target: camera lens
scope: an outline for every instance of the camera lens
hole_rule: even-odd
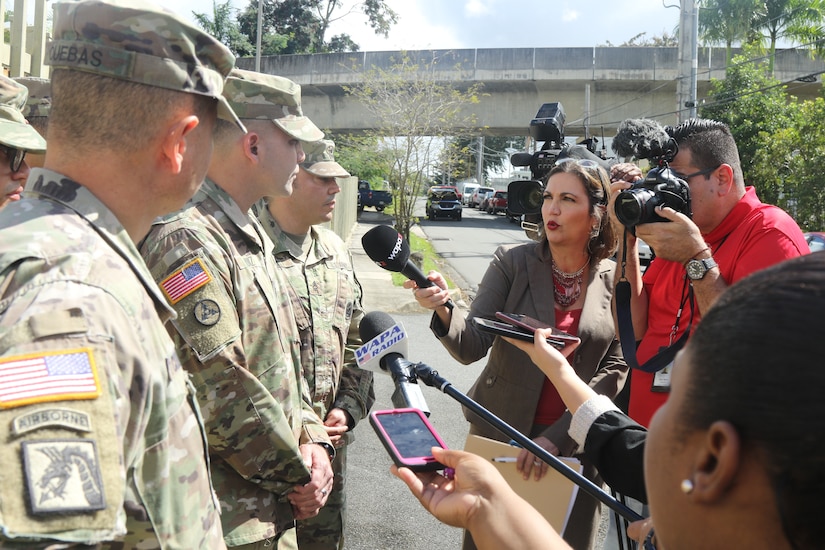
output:
[[[543,189],[538,185],[536,186],[532,186],[528,188],[522,197],[523,204],[525,212],[536,212],[540,211],[543,203]]]
[[[633,227],[641,223],[644,215],[644,206],[651,194],[645,190],[640,190],[635,190],[623,191],[616,197],[615,208],[615,213],[620,222],[626,227]]]

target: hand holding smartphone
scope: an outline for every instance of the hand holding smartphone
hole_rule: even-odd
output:
[[[432,456],[431,448],[435,446],[448,448],[421,410],[411,408],[397,409],[373,411],[369,414],[370,423],[395,464],[399,467],[405,467],[415,472],[434,471],[446,468]]]

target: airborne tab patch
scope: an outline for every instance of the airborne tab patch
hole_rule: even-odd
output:
[[[32,514],[43,514],[92,511],[105,509],[105,499],[100,468],[95,441],[82,439],[73,440],[46,440],[22,442],[22,452],[30,509]]]
[[[193,292],[207,284],[212,280],[201,259],[196,258],[175,271],[161,282],[159,286],[169,300],[171,304],[175,304]]]
[[[87,348],[37,353],[0,358],[0,408],[12,408],[30,404],[56,401],[95,399],[102,393],[91,349]]]

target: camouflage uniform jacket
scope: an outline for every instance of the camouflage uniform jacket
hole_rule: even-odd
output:
[[[174,346],[161,322],[173,315],[130,238],[115,216],[85,188],[57,173],[35,168],[30,177],[32,195],[0,212],[0,424],[2,479],[0,486],[0,547],[38,547],[61,541],[69,544],[121,540],[126,548],[223,548],[216,498],[210,483],[204,430],[192,385],[174,353]]]
[[[264,229],[274,244],[274,253],[278,266],[286,276],[298,300],[293,305],[300,334],[303,372],[316,411],[323,419],[331,408],[340,408],[346,411],[356,425],[368,412],[374,401],[372,373],[356,367],[354,351],[362,342],[359,335],[359,324],[364,315],[361,302],[362,290],[353,270],[352,258],[344,243],[334,232],[319,226],[313,226],[310,231],[312,242],[307,258],[298,245],[283,232],[263,202],[259,202],[254,209]],[[351,429],[345,438],[346,443],[352,436]]]
[[[276,277],[271,245],[255,218],[249,217],[226,192],[209,179],[183,210],[158,221],[140,247],[148,266],[178,314],[173,334],[183,366],[192,373],[205,420],[210,451],[213,461],[213,481],[221,504],[224,535],[227,546],[246,544],[275,536],[295,523],[286,495],[295,485],[309,482],[309,471],[299,451],[300,444],[330,441],[318,417],[313,411],[301,379],[299,342],[286,285]]]

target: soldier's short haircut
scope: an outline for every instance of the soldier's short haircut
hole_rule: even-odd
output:
[[[156,137],[161,125],[174,111],[188,108],[203,120],[216,117],[217,103],[213,98],[155,87],[85,72],[56,69],[52,75],[53,102],[50,118],[50,138],[62,143],[73,143],[78,150],[88,152],[96,150],[109,151],[129,151],[140,150]]]
[[[49,117],[47,116],[30,116],[26,118],[29,123],[39,134],[45,138],[48,127]]]

